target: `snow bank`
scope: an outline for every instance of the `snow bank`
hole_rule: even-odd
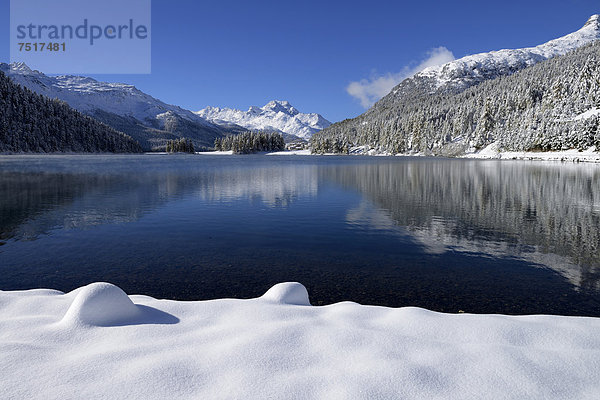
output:
[[[600,153],[593,147],[585,151],[573,150],[542,152],[525,152],[503,151],[499,150],[497,143],[492,143],[480,151],[466,154],[460,158],[483,159],[496,159],[546,161],[583,162],[600,163]],[[351,148],[349,155],[388,156],[392,154],[378,151],[367,146],[358,146]],[[256,154],[272,156],[287,155],[299,155],[306,156],[313,155],[310,150],[299,150],[291,151],[287,151],[255,153]],[[430,157],[434,154],[416,153],[399,153],[394,156],[417,157]],[[215,151],[211,152],[199,152],[195,154],[208,155],[234,155],[233,151]],[[328,153],[323,155],[340,155],[342,154]]]
[[[146,296],[127,296],[118,287],[105,283],[95,283],[66,294],[50,290],[12,292],[0,291],[0,399],[124,398],[147,399],[289,399],[463,399],[467,398],[514,399],[598,399],[600,393],[600,319],[575,317],[443,314],[412,307],[396,309],[368,306],[347,302],[321,307],[310,306],[307,290],[298,283],[278,284],[259,299],[241,300],[229,299],[195,302],[157,300]]]
[[[302,149],[304,150],[289,150],[273,152],[266,153],[266,155],[270,156],[279,155],[311,155],[311,151],[307,149]]]
[[[201,152],[197,152],[194,154],[205,155],[234,155],[233,151],[229,150],[230,151],[213,151]]]
[[[596,151],[596,147],[592,147],[585,151],[581,151],[574,149],[570,150],[542,152],[530,152],[501,151],[497,143],[493,143],[478,152],[470,153],[463,156],[463,158],[488,159],[516,159],[521,160],[544,161],[582,162],[600,163],[600,152]]]
[[[269,152],[263,152],[251,153],[257,155],[266,155],[270,156],[279,155],[311,155],[310,150],[283,150],[285,151]],[[216,151],[202,152],[198,152],[195,154],[206,155],[235,155],[233,151]]]

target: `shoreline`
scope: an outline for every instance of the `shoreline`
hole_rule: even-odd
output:
[[[541,152],[525,151],[521,152],[511,151],[499,151],[497,143],[492,143],[480,151],[461,156],[461,158],[478,159],[518,160],[537,161],[552,161],[580,163],[580,162],[591,163],[600,163],[600,152],[596,151],[595,146],[583,151],[574,149],[558,151]]]
[[[349,154],[335,153],[314,154],[307,150],[299,150],[272,152],[260,152],[245,154],[235,154],[231,151],[222,151],[186,153],[180,153],[172,154],[164,152],[122,153],[10,153],[0,154],[0,157],[31,156],[47,156],[51,157],[70,156],[137,156],[192,155],[217,156],[242,156],[253,155],[276,156],[359,156],[382,157],[403,157],[453,159],[488,160],[506,160],[511,161],[515,160],[572,163],[583,163],[600,164],[600,152],[590,149],[582,151],[578,150],[572,150],[541,152],[522,152],[489,150],[491,145],[480,151],[469,153],[453,157],[420,153],[405,153],[391,154],[378,152],[374,150],[362,151],[354,151]]]
[[[383,157],[421,157],[459,159],[486,160],[507,160],[540,161],[580,163],[600,163],[600,152],[590,149],[584,151],[572,150],[541,152],[528,152],[498,151],[490,148],[491,144],[483,150],[454,157],[417,153],[401,153],[397,154],[381,153],[371,150],[362,152],[355,150],[349,154],[334,153],[314,154],[307,150],[303,150],[272,152],[265,152],[253,153],[249,155],[283,156],[288,155],[313,156],[360,156]],[[220,156],[227,155],[237,155],[230,151],[222,151],[220,152],[199,152],[195,154]]]

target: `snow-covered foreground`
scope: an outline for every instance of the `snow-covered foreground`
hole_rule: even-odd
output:
[[[360,305],[348,302],[319,307],[310,306],[306,289],[298,283],[278,284],[260,298],[247,300],[228,299],[194,302],[159,300],[144,296],[128,296],[118,287],[105,283],[95,283],[66,294],[51,290],[0,292],[0,399],[132,398],[139,399],[352,399],[533,399],[537,398],[600,399],[600,319],[575,317],[443,314],[416,308],[393,309]]]

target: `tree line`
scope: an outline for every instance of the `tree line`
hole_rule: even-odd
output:
[[[195,153],[194,145],[191,139],[185,138],[179,138],[181,139],[172,140],[168,141],[166,145],[166,152],[171,153],[181,152],[186,153]]]
[[[214,145],[216,151],[232,151],[237,154],[245,154],[266,151],[281,151],[285,150],[285,143],[282,134],[277,132],[246,132],[236,135],[230,135],[223,138],[216,138]]]

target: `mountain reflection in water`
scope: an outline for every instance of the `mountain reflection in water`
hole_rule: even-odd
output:
[[[600,167],[595,165],[413,158],[261,156],[174,156],[1,156],[0,162],[0,290],[50,287],[66,291],[93,281],[111,281],[129,292],[181,299],[258,296],[275,282],[299,280],[308,287],[314,305],[346,300],[392,306],[414,305],[442,311],[600,315],[599,286]]]

